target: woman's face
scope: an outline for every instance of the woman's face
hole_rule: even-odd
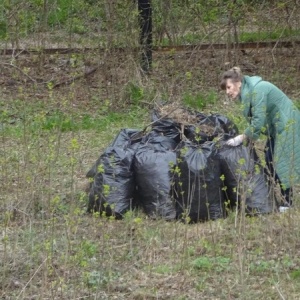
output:
[[[232,79],[227,79],[226,86],[226,93],[230,98],[234,100],[237,99],[240,94],[241,88],[241,83],[240,81],[236,82],[232,81]]]

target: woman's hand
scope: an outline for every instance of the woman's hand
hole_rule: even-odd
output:
[[[245,139],[245,135],[243,134],[239,135],[234,138],[230,139],[226,142],[226,145],[233,146],[233,147],[238,146],[243,143],[244,139]]]

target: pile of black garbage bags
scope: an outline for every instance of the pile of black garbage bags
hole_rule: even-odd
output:
[[[186,222],[194,222],[219,219],[226,217],[228,211],[233,208],[243,208],[247,214],[263,214],[273,212],[274,206],[266,176],[253,147],[242,145],[235,147],[227,146],[224,142],[238,134],[238,130],[234,123],[224,116],[219,114],[207,114],[193,112],[197,120],[195,124],[184,125],[170,118],[160,116],[158,110],[153,110],[151,131],[146,132],[133,129],[122,129],[111,144],[104,151],[86,175],[91,181],[88,204],[88,212],[98,212],[102,215],[113,216],[118,219],[122,218],[127,211],[142,208],[147,215],[153,218],[162,218],[166,220],[180,219]]]

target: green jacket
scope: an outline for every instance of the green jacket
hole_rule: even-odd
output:
[[[263,81],[261,77],[255,76],[251,77],[245,75],[241,87],[241,93],[240,97],[243,107],[243,112],[249,123],[248,127],[244,133],[249,139],[254,140],[258,139],[261,133],[274,138],[275,144],[273,159],[274,167],[283,187],[287,188],[292,186],[300,181],[300,112],[289,98],[278,88],[270,82]]]

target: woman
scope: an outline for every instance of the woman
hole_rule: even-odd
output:
[[[260,76],[244,76],[237,66],[223,73],[221,81],[221,87],[231,99],[240,99],[243,106],[243,113],[250,124],[243,133],[227,141],[227,144],[231,146],[238,146],[246,139],[253,141],[257,140],[261,134],[267,135],[267,141],[265,151],[265,155],[266,163],[272,176],[280,183],[282,196],[284,200],[283,206],[288,206],[292,205],[292,186],[296,183],[300,181],[300,113],[293,103],[281,90],[271,83],[263,80]]]

